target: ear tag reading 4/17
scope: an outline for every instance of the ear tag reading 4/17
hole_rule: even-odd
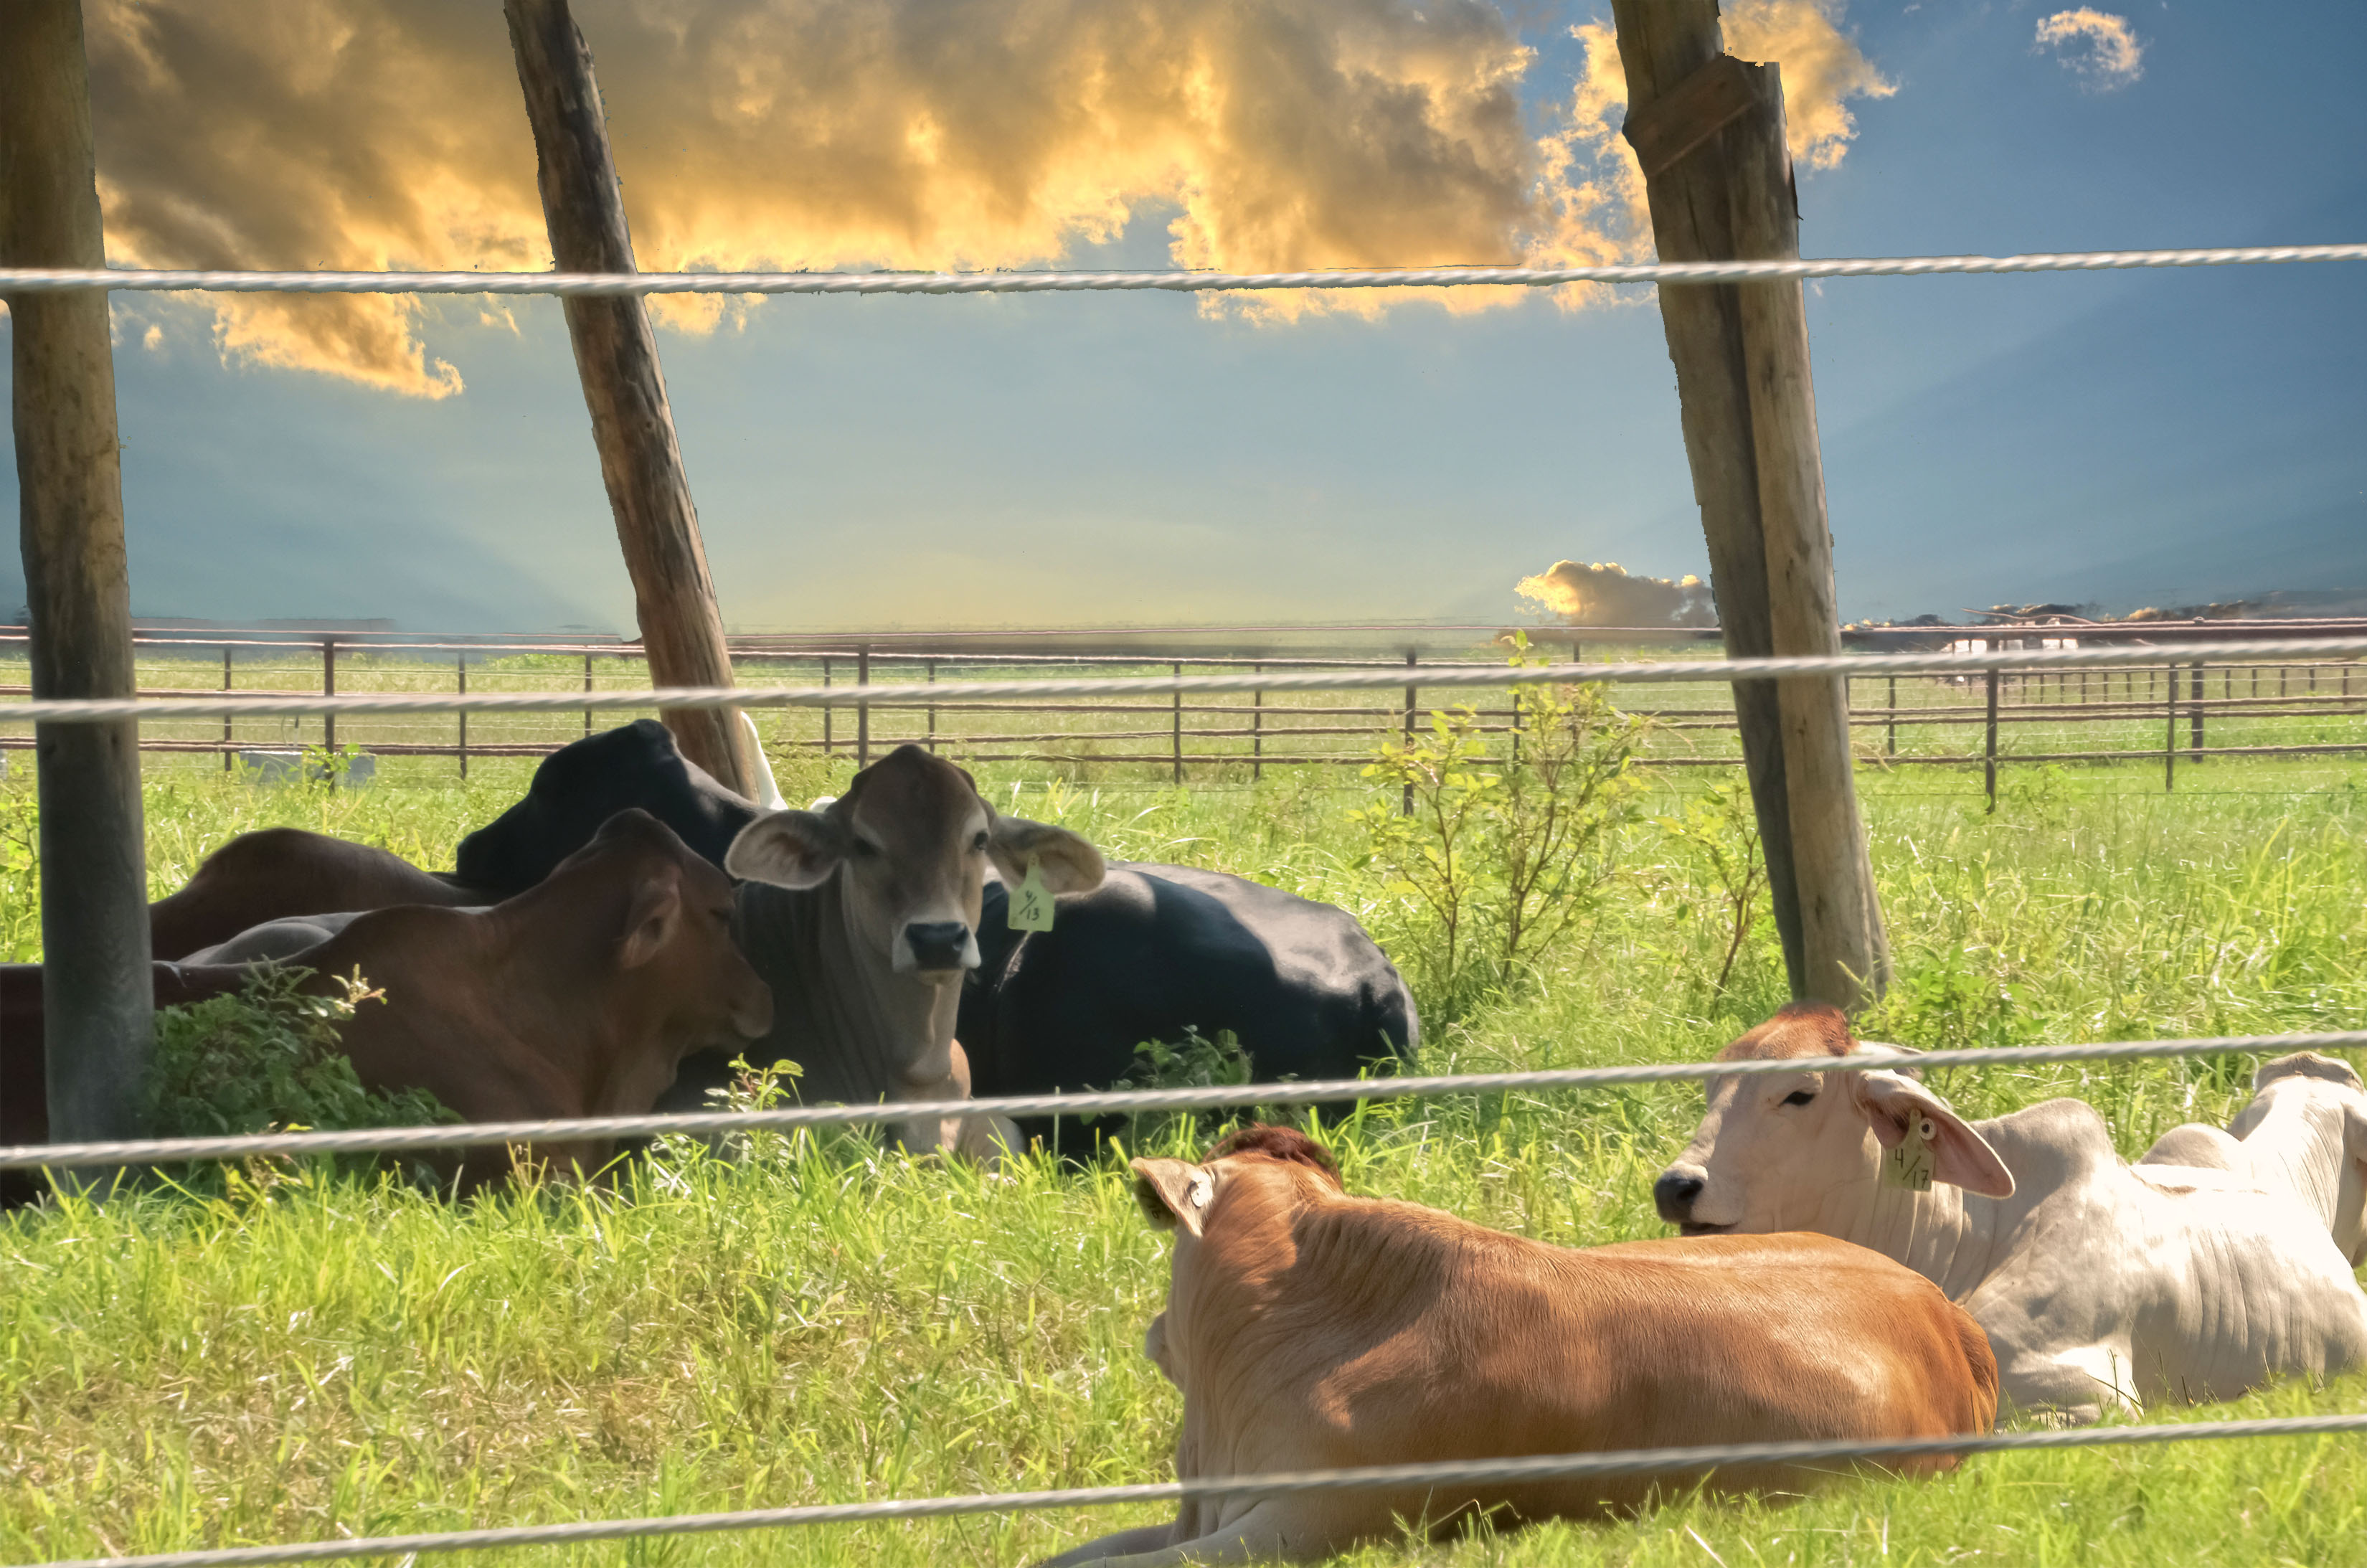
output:
[[[1938,1129],[1929,1117],[1918,1117],[1915,1124],[1899,1143],[1885,1151],[1881,1162],[1881,1187],[1916,1192],[1927,1192],[1931,1185],[1934,1159],[1933,1145]]]
[[[1044,883],[1039,861],[1031,858],[1024,881],[1009,893],[1008,924],[1011,929],[1027,931],[1048,931],[1054,925],[1055,900]]]

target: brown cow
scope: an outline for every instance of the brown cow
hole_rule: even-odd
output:
[[[266,923],[286,917],[375,909],[400,904],[461,905],[490,903],[492,899],[449,880],[420,869],[390,851],[296,828],[276,827],[237,835],[207,858],[180,890],[149,905],[153,956],[157,960],[181,960]]]
[[[361,914],[301,960],[316,972],[306,988],[327,994],[357,968],[386,1001],[364,1004],[343,1029],[344,1045],[367,1087],[427,1089],[467,1121],[636,1114],[650,1111],[687,1052],[730,1039],[760,1039],[772,1025],[772,994],[731,943],[732,885],[649,813],[630,809],[612,816],[595,838],[532,890],[482,911],[412,905]],[[530,1158],[588,1173],[614,1153],[613,1140],[588,1140],[531,1146]],[[509,1161],[501,1150],[474,1150],[458,1164],[466,1187],[501,1176]]]
[[[1809,1235],[1659,1240],[1572,1250],[1488,1230],[1436,1210],[1345,1195],[1329,1153],[1296,1131],[1257,1126],[1226,1139],[1199,1165],[1168,1158],[1135,1160],[1138,1197],[1154,1225],[1176,1232],[1169,1306],[1150,1324],[1146,1350],[1185,1396],[1175,1468],[1180,1478],[1614,1449],[1789,1440],[1881,1440],[1986,1432],[1996,1413],[1997,1371],[1982,1331],[1926,1280],[1863,1248]],[[1507,1523],[1632,1509],[1700,1476],[1642,1476],[1185,1501],[1174,1524],[1120,1531],[1044,1564],[1160,1564],[1311,1559],[1398,1533],[1400,1521],[1435,1530],[1488,1512]],[[1714,1492],[1803,1491],[1828,1478],[1826,1470],[1766,1466],[1723,1469],[1707,1477]],[[1921,1472],[1954,1465],[1952,1455],[1901,1465]]]

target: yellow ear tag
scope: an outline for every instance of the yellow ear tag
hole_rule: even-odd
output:
[[[1031,857],[1024,881],[1011,891],[1008,908],[1008,924],[1011,929],[1027,931],[1048,931],[1054,925],[1055,903],[1053,896],[1044,884],[1039,862]]]
[[[1938,1129],[1929,1117],[1920,1117],[1899,1143],[1882,1153],[1880,1185],[1886,1188],[1917,1192],[1927,1192],[1931,1186],[1934,1159],[1933,1143]]]

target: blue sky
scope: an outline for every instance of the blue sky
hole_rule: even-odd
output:
[[[771,301],[709,335],[660,334],[678,425],[726,617],[738,627],[924,626],[1510,616],[1515,580],[1566,556],[1665,575],[1706,570],[1657,312],[1648,293],[1615,307],[1565,311],[1546,298],[1456,316],[1427,305],[1261,324],[1161,296]],[[2102,601],[2109,608],[2367,583],[2367,263],[2148,274],[1831,281],[1810,292],[1811,332],[1843,612],[1885,617],[2034,597]],[[201,303],[149,300],[119,305],[119,387],[136,612],[210,617],[385,616],[423,631],[629,626],[632,608],[557,305],[529,301],[490,324],[470,302],[436,307],[417,328],[428,356],[458,366],[467,389],[437,401],[222,352]],[[1800,174],[1806,254],[1845,255],[2348,242],[2367,239],[2367,104],[2350,63],[2367,53],[2367,7],[2350,4],[2139,6],[2121,11],[2143,49],[2141,75],[2107,91],[2033,42],[2044,5],[1855,3],[1840,20],[1896,94],[1851,101],[1857,131],[1839,166]],[[1534,129],[1544,129],[1580,65],[1569,28],[1608,10],[1525,7],[1512,24],[1537,52],[1519,88]],[[1105,243],[1068,248],[1076,265],[1166,265],[1169,210],[1148,204]],[[0,604],[23,597],[15,560],[0,566]]]

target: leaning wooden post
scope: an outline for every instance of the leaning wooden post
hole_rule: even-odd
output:
[[[1713,586],[1728,656],[1824,656],[1841,651],[1802,295],[1796,280],[1739,284],[1662,286],[1659,298],[1680,394],[1685,440],[1712,565]],[[1796,256],[1796,219],[1778,70],[1723,55],[1715,0],[1614,0],[1614,11],[1631,104],[1625,131],[1645,171],[1659,256],[1668,261]],[[1888,976],[1887,949],[1855,794],[1846,699],[1838,676],[1736,683],[1736,710],[1793,991],[1851,1007],[1879,994]]]
[[[614,518],[636,596],[638,620],[653,686],[723,687],[734,684],[724,631],[682,459],[649,314],[640,297],[565,299],[564,309]],[[538,178],[556,266],[563,271],[631,273],[635,261],[590,54],[565,0],[504,0],[504,9],[538,154]],[[736,712],[666,710],[661,715],[689,759],[742,794],[753,793],[754,780]]]
[[[49,1135],[59,1142],[139,1137],[154,1028],[137,722],[39,725],[36,729]],[[28,603],[30,684],[36,699],[123,698],[136,695],[108,295],[95,290],[11,297],[14,445],[20,494],[20,538]],[[94,269],[106,266],[79,0],[6,0],[0,16],[0,266]]]

